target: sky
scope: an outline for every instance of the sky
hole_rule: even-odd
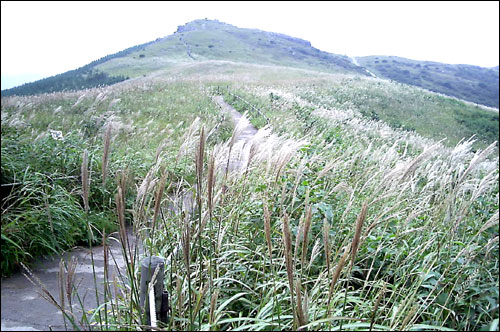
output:
[[[383,55],[392,55],[418,60],[491,67],[499,65],[499,1],[446,2],[313,2],[138,2],[25,2],[1,1],[1,90],[78,68],[106,55],[115,53],[129,47],[172,34],[179,26],[196,19],[214,19],[243,28],[251,28],[281,33],[310,41],[314,47],[327,52],[352,56]]]

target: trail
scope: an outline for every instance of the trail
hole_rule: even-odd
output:
[[[240,131],[232,150],[232,157],[229,164],[229,170],[241,169],[246,163],[249,153],[248,144],[257,133],[257,129],[240,113],[227,103],[224,100],[222,96],[217,96],[213,99],[221,108],[225,112],[230,114],[234,126],[239,128]]]
[[[224,100],[222,96],[214,96],[213,101],[221,107],[222,111],[228,113],[231,117],[233,124],[235,128],[239,126],[240,132],[234,144],[228,170],[239,170],[245,165],[248,158],[249,149],[244,149],[257,132],[257,129],[240,113],[227,103]],[[169,207],[175,211],[180,211],[180,205],[185,206],[187,211],[194,211],[195,203],[193,193],[189,191],[181,194],[181,202],[176,202]],[[170,265],[173,256],[174,258],[181,249],[181,243],[179,243],[171,252],[166,259],[166,266]],[[176,200],[172,195],[172,201]]]
[[[181,37],[179,37],[179,39],[186,47],[187,54],[191,59],[195,60],[196,59],[192,56],[191,52],[191,48],[189,44],[187,44],[187,42]]]
[[[349,57],[353,63],[355,65],[359,67],[362,67],[367,73],[371,75],[371,76],[376,78],[377,76],[372,72],[365,68],[360,65],[355,57]]]
[[[233,123],[236,127],[240,121],[246,121],[240,124],[242,129],[239,135],[235,144],[246,144],[254,137],[258,130],[246,119],[242,120],[243,115],[233,108],[232,106],[225,102],[222,96],[215,96],[214,100],[222,109],[224,111],[230,114]]]
[[[30,331],[49,330],[49,326],[55,331],[66,331],[61,311],[41,297],[37,292],[39,288],[34,286],[20,271],[15,274],[2,280],[1,285],[1,331]],[[86,311],[96,308],[97,304],[94,283],[90,252],[89,248],[80,247],[61,255],[56,255],[49,258],[40,258],[34,263],[32,270],[35,276],[39,278],[58,303],[60,303],[58,279],[59,269],[59,262],[62,257],[67,263],[73,258],[78,261],[74,279],[77,286],[78,292]],[[122,254],[121,246],[116,238],[110,235],[109,246],[111,253],[109,257],[109,275],[111,281],[118,267],[123,274],[125,268],[125,264]],[[94,246],[93,251],[100,303],[103,303],[104,260],[103,246]],[[73,310],[79,321],[82,316],[81,307],[76,297],[73,297]],[[129,244],[133,245],[135,238],[131,236],[132,228],[127,229]],[[66,307],[69,311],[68,298],[65,298]],[[68,321],[68,329],[73,329]]]

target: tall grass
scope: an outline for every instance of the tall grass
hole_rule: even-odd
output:
[[[148,151],[126,160],[127,149],[118,142],[141,146],[125,133],[117,134],[109,164],[109,178],[115,177],[118,186],[112,190],[116,207],[114,219],[118,225],[126,271],[118,271],[113,283],[114,293],[106,289],[104,303],[89,320],[103,329],[144,329],[138,291],[138,265],[141,255],[158,255],[167,258],[164,287],[170,293],[172,313],[169,322],[161,327],[178,330],[414,330],[485,329],[496,326],[498,313],[498,157],[493,155],[495,145],[474,151],[472,141],[463,141],[451,148],[413,133],[384,127],[381,123],[355,116],[339,119],[335,110],[314,111],[300,104],[300,97],[290,92],[281,94],[278,101],[274,97],[272,109],[263,110],[270,119],[272,127],[264,126],[248,142],[239,141],[238,129],[230,136],[227,131],[215,140],[204,136],[222,119],[208,88],[195,90],[191,107],[206,118],[194,121],[186,116],[187,125],[161,137],[148,139]],[[187,87],[166,82],[151,85],[144,81],[130,88],[160,99],[162,88]],[[129,246],[126,222],[132,223],[144,251]],[[105,150],[89,153],[90,174],[102,174],[102,165],[95,165]],[[133,125],[145,125],[158,111],[148,108]],[[97,189],[90,187],[88,197],[91,214],[95,207]],[[117,174],[128,166],[133,175],[127,180]],[[241,87],[259,101],[258,88]],[[152,122],[147,126],[151,133],[163,132]],[[80,219],[84,216],[85,204],[78,204]],[[86,104],[84,97],[75,108]],[[206,111],[200,105],[212,105]],[[190,100],[185,98],[177,107]],[[129,95],[145,98],[138,93]]]

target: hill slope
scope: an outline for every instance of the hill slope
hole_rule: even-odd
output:
[[[347,316],[364,322],[345,322],[344,330],[359,330],[372,322],[375,330],[495,330],[498,304],[498,156],[493,155],[495,146],[473,153],[470,141],[450,148],[411,131],[390,128],[382,122],[369,119],[366,115],[394,120],[399,109],[403,118],[451,127],[456,124],[447,104],[473,114],[475,106],[404,84],[369,77],[323,73],[285,67],[210,60],[187,63],[124,82],[83,91],[1,98],[1,189],[11,188],[2,208],[2,274],[34,256],[72,248],[80,241],[103,238],[114,230],[110,227],[130,221],[147,254],[172,258],[165,266],[164,289],[170,293],[172,330],[296,330],[308,320],[308,330],[340,330],[340,321],[330,314],[342,312],[348,300]],[[139,330],[140,306],[132,290],[139,283],[136,263],[131,263],[111,282],[123,292],[109,292],[108,311],[103,305],[93,311],[88,324],[74,329],[91,329],[99,323]],[[220,98],[242,113],[260,130],[241,150],[238,142],[242,126],[233,127],[226,107],[219,107]],[[297,324],[294,314],[297,307],[290,304],[291,294],[311,305]],[[123,242],[131,262],[140,262],[143,253]],[[244,168],[224,172],[230,160],[241,162]],[[200,316],[189,312],[191,294],[199,310]],[[203,201],[195,205],[187,204],[195,195]],[[82,180],[83,170],[91,174],[88,182]],[[74,313],[91,311],[81,305]],[[463,125],[452,131],[459,134],[465,132]],[[82,183],[90,183],[85,196]],[[432,127],[439,132],[447,132],[447,128]],[[50,130],[60,130],[61,138],[55,135]],[[358,244],[353,257],[353,239]],[[376,315],[373,308],[382,299]],[[83,293],[89,290],[74,283]],[[101,246],[95,252],[103,257]],[[263,119],[258,109],[270,120]]]
[[[366,75],[363,69],[353,64],[347,56],[332,54],[321,51],[311,46],[310,42],[278,33],[267,32],[254,29],[243,29],[214,20],[196,20],[179,27],[175,33],[148,43],[138,45],[100,59],[78,69],[45,79],[2,91],[2,96],[17,95],[24,95],[86,88],[115,83],[129,77],[135,77],[147,74],[157,70],[167,68],[180,62],[187,62],[211,60],[226,60],[251,63],[286,66],[335,73],[351,73]]]
[[[380,77],[391,79],[396,81],[421,87],[426,89],[480,104],[492,107],[499,108],[499,67],[489,68],[467,65],[455,65],[426,61],[419,61],[393,56],[367,56],[356,58],[360,65],[366,68],[375,74]]]
[[[77,90],[113,84],[130,78],[122,75],[111,75],[95,68],[100,64],[104,63],[113,59],[125,56],[137,49],[141,49],[154,42],[148,42],[148,43],[137,45],[111,55],[108,55],[79,68],[56,75],[8,89],[2,90],[2,96],[21,95],[32,95],[42,93],[49,93],[70,90]]]
[[[498,140],[499,130],[499,113],[488,108],[441,95],[413,86],[378,78],[353,76],[349,74],[333,74],[276,66],[253,65],[226,61],[213,60],[180,65],[158,72],[155,78],[172,80],[183,79],[195,84],[199,82],[214,80],[222,81],[224,86],[244,86],[237,93],[264,112],[271,112],[267,117],[272,118],[280,96],[294,95],[293,100],[307,108],[307,112],[332,113],[343,119],[359,118],[387,124],[392,128],[402,129],[407,134],[418,134],[424,137],[439,140],[445,139],[443,144],[452,147],[464,139],[468,139],[474,135],[476,141],[473,145],[474,150],[485,147]],[[272,124],[274,128],[282,127],[285,133],[289,130],[288,125],[286,121]],[[243,102],[241,111],[249,110],[248,106]],[[282,112],[299,112],[292,108]]]
[[[416,86],[491,107],[499,107],[499,68],[485,68],[467,65],[450,65],[436,62],[418,61],[392,56],[370,56],[353,58],[321,51],[313,47],[310,42],[282,34],[252,29],[240,28],[214,20],[194,20],[180,27],[171,35],[109,55],[77,69],[38,81],[2,91],[2,96],[17,95],[25,95],[68,90],[75,90],[103,85],[113,84],[131,77],[138,77],[185,63],[219,60],[267,65],[274,65],[298,68],[330,73],[342,73],[369,76],[371,72],[380,77]]]
[[[126,56],[101,64],[98,68],[111,74],[133,76],[139,72],[143,73],[162,68],[170,63],[212,60],[225,60],[250,63],[286,66],[335,73],[353,73],[365,75],[364,71],[352,63],[347,56],[332,54],[321,51],[311,46],[310,42],[300,39],[281,34],[251,29],[238,28],[234,26],[214,20],[196,20],[179,27],[176,32]]]

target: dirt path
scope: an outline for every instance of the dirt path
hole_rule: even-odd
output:
[[[354,57],[350,57],[350,58],[353,63],[354,64],[359,67],[362,67],[358,62],[356,58]],[[377,77],[374,73],[365,68],[363,68],[367,73],[373,77]]]
[[[191,48],[189,44],[187,44],[187,42],[181,37],[179,37],[179,39],[186,47],[187,54],[191,59],[195,60],[196,59],[192,56],[191,52]]]
[[[246,148],[251,140],[257,132],[257,129],[240,113],[227,103],[224,100],[222,96],[214,96],[213,101],[221,107],[222,111],[229,114],[235,127],[239,126],[240,132],[233,147],[233,152],[229,164],[229,170],[237,170],[243,168],[246,163],[248,156],[249,149]],[[187,209],[189,211],[193,211],[195,205],[193,193],[189,191],[181,195],[183,204]],[[166,265],[169,265],[172,258],[176,256],[177,252],[182,249],[180,242],[172,251],[166,259]],[[179,211],[181,204],[178,202],[169,207],[175,211]],[[171,198],[173,202],[176,198]]]
[[[249,148],[248,143],[250,142],[257,132],[257,129],[240,113],[232,107],[232,106],[225,102],[222,96],[214,96],[214,101],[221,107],[223,111],[229,113],[232,119],[234,125],[239,127],[240,131],[236,141],[233,148],[232,155],[229,166],[229,170],[241,169],[245,165],[248,158]]]
[[[1,283],[1,331],[26,331],[49,330],[49,326],[54,330],[65,330],[63,318],[61,311],[41,297],[37,292],[38,288],[32,285],[22,273],[18,272],[11,277],[3,279]],[[55,299],[59,302],[59,290],[58,279],[60,258],[63,257],[68,262],[73,258],[77,259],[78,263],[75,273],[75,283],[78,287],[78,293],[84,304],[85,310],[95,309],[97,306],[90,252],[90,248],[78,248],[61,256],[56,256],[49,258],[42,258],[37,260],[32,269],[35,276],[39,278]],[[116,239],[110,237],[109,246],[117,264],[115,264],[110,254],[110,277],[116,273],[116,265],[123,273],[125,265],[121,253],[121,246]],[[104,274],[104,265],[103,246],[93,247],[97,283],[100,287],[99,294],[100,301],[102,304],[102,289]],[[73,303],[74,313],[81,319],[81,307],[77,300],[74,296]],[[132,243],[136,240],[131,236],[132,228],[128,228],[129,242]],[[67,327],[71,330],[71,323]]]

